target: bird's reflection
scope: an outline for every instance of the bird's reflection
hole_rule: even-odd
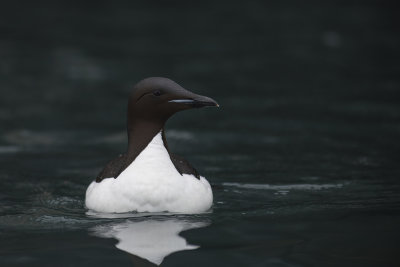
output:
[[[196,221],[174,217],[175,218],[150,219],[140,218],[132,219],[128,219],[122,222],[108,224],[97,226],[91,229],[95,236],[106,238],[114,238],[118,240],[116,247],[119,249],[129,253],[134,256],[133,259],[138,266],[151,266],[160,265],[166,256],[179,251],[196,249],[200,246],[188,244],[185,238],[179,235],[180,232],[188,230],[207,226],[210,223],[202,221]]]

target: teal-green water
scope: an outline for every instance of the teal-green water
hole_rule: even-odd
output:
[[[368,1],[310,3],[284,2],[206,2],[188,3],[180,1],[82,4],[65,1],[38,4],[29,1],[11,4],[0,10],[0,228],[0,266],[151,266],[149,259],[167,266],[393,266],[399,265],[400,185],[399,151],[400,121],[399,37],[395,26],[398,18],[393,4]],[[192,91],[213,97],[222,105],[220,109],[201,109],[182,112],[168,122],[166,132],[171,150],[187,158],[213,185],[214,204],[211,212],[199,215],[147,214],[102,215],[87,211],[84,206],[85,190],[107,161],[126,149],[125,121],[127,98],[132,87],[138,80],[150,76],[167,76]]]

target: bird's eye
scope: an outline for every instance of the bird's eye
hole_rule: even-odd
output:
[[[153,91],[153,93],[154,96],[158,96],[162,95],[162,92],[160,90],[157,90]]]

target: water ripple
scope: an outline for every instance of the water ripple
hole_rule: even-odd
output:
[[[336,188],[341,188],[345,185],[343,183],[335,184],[292,184],[282,185],[260,184],[256,184],[236,183],[223,183],[223,186],[231,187],[235,187],[249,189],[270,190],[320,190]]]

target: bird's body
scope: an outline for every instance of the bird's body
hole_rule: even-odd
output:
[[[137,84],[129,100],[128,107],[128,147],[127,152],[109,162],[96,179],[89,186],[86,192],[86,207],[99,212],[161,212],[165,211],[181,213],[198,213],[206,211],[211,207],[213,199],[212,191],[209,182],[203,177],[199,176],[197,172],[185,159],[170,153],[164,133],[164,125],[168,118],[179,111],[196,107],[211,106],[219,106],[216,102],[210,98],[194,94],[184,89],[174,82],[165,78],[148,78]]]
[[[104,179],[99,183],[93,181],[88,188],[86,194],[86,206],[90,209],[102,212],[127,212],[131,211],[144,212],[151,212],[170,211],[186,213],[196,213],[208,210],[212,204],[213,197],[210,185],[204,177],[197,178],[191,174],[180,174],[175,167],[170,158],[169,154],[164,145],[161,134],[162,133],[158,133],[138,157],[115,179],[112,177]]]

